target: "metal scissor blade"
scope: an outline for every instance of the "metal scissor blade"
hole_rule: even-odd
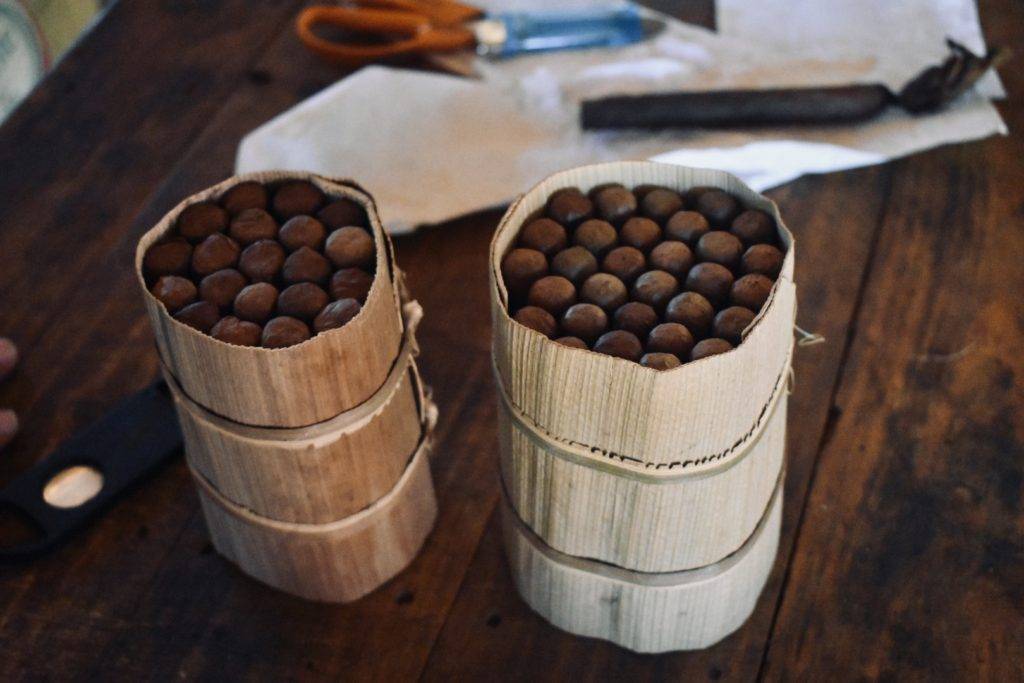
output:
[[[476,55],[468,50],[448,53],[430,53],[425,56],[427,62],[434,67],[453,75],[477,79],[482,78],[475,65]]]

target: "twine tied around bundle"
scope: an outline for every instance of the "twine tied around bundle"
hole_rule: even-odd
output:
[[[798,347],[807,347],[825,343],[827,338],[820,334],[807,331],[794,323],[793,327],[798,337],[797,344]],[[795,372],[791,364],[788,370],[787,390],[787,395],[791,395],[795,388]]]
[[[826,342],[826,338],[820,334],[807,331],[794,323],[794,329],[798,335],[797,346],[802,347],[808,347]]]

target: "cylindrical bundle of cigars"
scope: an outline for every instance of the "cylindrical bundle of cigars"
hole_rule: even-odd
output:
[[[739,627],[751,612],[773,562],[779,533],[787,395],[795,304],[793,240],[772,203],[727,173],[644,162],[622,162],[573,169],[549,177],[516,201],[506,213],[493,239],[490,257],[494,365],[499,396],[499,434],[506,546],[517,589],[534,610],[561,628],[647,652],[707,647]]]
[[[437,511],[427,459],[436,411],[417,372],[415,330],[422,311],[408,296],[371,196],[355,184],[304,173],[267,172],[232,178],[186,199],[143,236],[136,252],[136,269],[155,334],[164,375],[174,397],[190,467],[215,547],[245,572],[277,588],[314,600],[345,603],[366,594],[404,568],[418,551],[433,524]]]

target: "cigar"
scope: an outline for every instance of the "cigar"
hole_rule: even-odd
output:
[[[839,87],[664,93],[635,96],[616,96],[583,102],[580,120],[584,129],[633,128],[657,129],[679,127],[694,128],[858,122],[875,116],[893,101],[890,91],[883,85],[856,85]]]
[[[778,125],[839,124],[863,121],[878,116],[888,105],[896,105],[911,113],[926,113],[940,109],[971,87],[988,71],[1009,57],[1009,50],[995,48],[983,56],[976,55],[955,41],[947,40],[951,53],[942,64],[929,67],[913,78],[896,94],[883,84],[865,84],[825,87],[661,93],[636,96],[615,96],[582,102],[581,124],[584,129],[640,128],[644,129],[734,127]]]

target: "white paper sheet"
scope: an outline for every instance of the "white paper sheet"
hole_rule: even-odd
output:
[[[973,0],[937,0],[900,3],[901,11],[886,10],[888,19],[906,22],[918,15],[917,29],[904,40],[874,40],[858,47],[878,17],[863,7],[890,8],[886,0],[833,0],[837,8],[856,7],[847,17],[812,9],[821,5],[810,0],[766,0],[756,5],[740,0],[719,0],[719,21],[728,33],[717,34],[671,20],[658,38],[627,48],[525,56],[500,62],[479,62],[484,79],[473,81],[442,75],[370,66],[317,94],[252,132],[240,144],[236,166],[239,172],[276,168],[309,170],[359,179],[377,198],[386,224],[395,233],[507,202],[546,175],[571,166],[608,160],[653,158],[669,163],[724,168],[761,190],[800,176],[873,164],[935,146],[1007,132],[999,114],[983,95],[972,93],[942,113],[915,118],[894,109],[874,121],[854,126],[808,127],[750,131],[585,132],[578,128],[579,101],[610,94],[737,87],[767,87],[882,81],[896,87],[943,56],[945,35],[952,35],[981,52],[983,44]],[[538,5],[537,1],[490,0],[490,9]],[[989,97],[1002,92],[996,78],[982,84]],[[766,21],[784,15],[788,21]]]

